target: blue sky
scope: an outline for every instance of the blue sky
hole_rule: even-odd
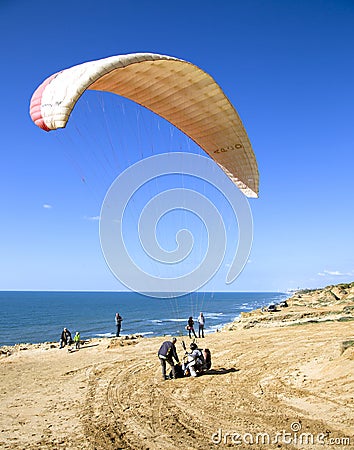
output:
[[[125,2],[104,0],[79,2],[64,0],[56,4],[40,0],[33,2],[12,0],[0,2],[0,42],[3,62],[0,77],[2,92],[1,126],[0,207],[2,214],[0,224],[0,289],[101,290],[122,288],[107,267],[100,248],[97,220],[89,220],[99,214],[105,190],[113,180],[109,175],[105,181],[100,175],[83,184],[80,156],[69,154],[70,141],[77,138],[74,132],[55,136],[40,131],[30,120],[28,110],[30,97],[38,85],[52,73],[85,61],[134,52],[151,52],[175,56],[192,62],[213,76],[239,112],[254,148],[260,170],[260,198],[250,201],[254,223],[254,239],[250,259],[243,272],[228,289],[236,291],[283,291],[290,288],[320,286],[354,280],[353,234],[354,224],[353,193],[354,128],[353,123],[354,87],[354,4],[351,0],[274,1],[233,1]],[[135,131],[127,128],[126,147]],[[106,136],[97,137],[100,147]]]

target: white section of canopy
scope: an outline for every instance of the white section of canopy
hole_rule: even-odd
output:
[[[236,111],[219,86],[212,77],[193,64],[173,57],[148,53],[136,53],[138,54],[121,55],[84,63],[64,70],[51,80],[42,93],[41,114],[46,126],[51,130],[65,127],[71,112],[79,98],[86,89],[111,92],[130,99],[154,112],[169,121],[192,139],[217,162],[227,175],[247,197],[257,197],[259,178],[256,159],[246,132]]]

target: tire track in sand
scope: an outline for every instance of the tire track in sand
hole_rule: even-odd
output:
[[[160,380],[160,373],[155,364],[148,361],[126,364],[119,363],[119,369],[116,363],[97,365],[88,372],[89,387],[85,405],[84,422],[86,434],[95,449],[115,450],[119,449],[152,450],[184,448],[193,449],[205,449],[206,437],[211,435],[211,431],[202,426],[200,421],[196,420],[196,412],[186,410],[184,403],[173,396],[174,387],[182,387],[186,379],[172,380],[165,383]]]

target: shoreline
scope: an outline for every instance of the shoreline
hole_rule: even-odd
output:
[[[354,282],[336,285],[330,285],[323,288],[299,290],[294,292],[291,296],[285,299],[288,305],[284,309],[277,304],[276,312],[268,312],[262,307],[246,312],[242,311],[234,321],[226,323],[219,328],[213,331],[205,331],[206,336],[216,333],[258,327],[283,327],[301,325],[301,324],[331,321],[354,321]],[[15,351],[21,351],[33,348],[44,348],[47,350],[53,348],[59,348],[59,341],[54,341],[18,343],[11,345],[6,345],[0,346],[0,358],[13,349]],[[141,339],[157,339],[167,338],[173,335],[167,334],[150,336],[140,333],[120,335],[119,341]],[[85,339],[84,342],[91,344],[97,342],[108,342],[113,339],[118,339],[112,332],[112,336],[102,336]],[[188,334],[176,337],[188,340]]]
[[[124,313],[124,320],[122,334],[127,335],[139,333],[147,337],[184,333],[187,320],[192,310],[195,317],[199,314],[199,310],[204,310],[208,318],[206,329],[208,333],[216,330],[233,321],[243,309],[248,311],[259,305],[265,304],[270,296],[267,294],[255,296],[249,294],[245,299],[242,294],[238,293],[228,296],[216,293],[214,298],[201,296],[191,299],[182,299],[180,304],[176,306],[166,299],[162,301],[158,297],[150,303],[142,300],[132,294],[131,298],[109,296],[97,297],[93,292],[69,299],[64,296],[48,297],[39,292],[28,298],[19,295],[12,298],[0,295],[0,303],[3,307],[5,312],[9,311],[0,321],[3,328],[0,338],[0,347],[21,344],[36,344],[48,342],[59,342],[61,331],[65,325],[73,333],[79,329],[84,340],[103,337],[115,337],[116,329],[112,317],[117,307]],[[26,319],[22,325],[21,312]]]

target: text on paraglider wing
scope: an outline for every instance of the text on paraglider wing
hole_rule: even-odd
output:
[[[242,144],[238,143],[237,144],[231,145],[225,146],[227,147],[222,147],[214,151],[215,154],[224,153],[230,151],[239,149],[243,148]]]

